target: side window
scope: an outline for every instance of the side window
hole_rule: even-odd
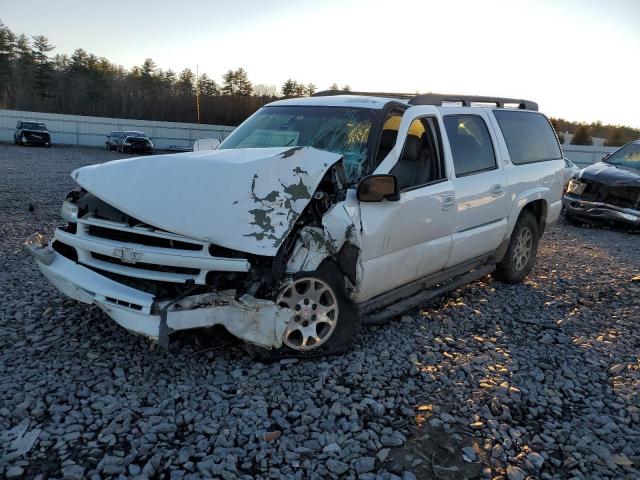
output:
[[[494,115],[503,134],[512,163],[517,165],[542,161],[558,159],[562,157],[556,134],[546,117],[539,113],[502,110],[494,110]]]
[[[422,117],[414,120],[410,125],[400,158],[389,174],[396,176],[400,190],[404,190],[440,180],[445,177],[443,164],[439,149],[437,125],[432,117]]]
[[[444,117],[444,123],[451,149],[456,176],[458,177],[493,169],[497,166],[493,145],[485,122],[479,115],[464,115],[448,115]]]

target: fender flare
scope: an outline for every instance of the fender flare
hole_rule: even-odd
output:
[[[507,222],[506,240],[510,239],[513,229],[518,218],[523,209],[529,204],[535,201],[543,200],[548,210],[549,206],[549,199],[551,196],[551,191],[549,188],[541,186],[537,186],[523,191],[516,195],[512,203],[512,207]]]

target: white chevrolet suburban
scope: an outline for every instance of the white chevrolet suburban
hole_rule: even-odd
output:
[[[43,274],[62,292],[79,301],[97,305],[122,327],[166,344],[172,331],[220,325],[267,355],[318,355],[347,350],[361,323],[379,323],[444,292],[491,273],[498,281],[521,282],[532,268],[541,234],[557,219],[561,208],[564,162],[554,130],[532,101],[499,98],[428,94],[422,95],[364,94],[346,95],[324,92],[313,97],[276,101],[262,108],[231,133],[215,150],[120,160],[76,169],[71,176],[80,187],[68,194],[61,213],[67,224],[56,229],[51,241],[35,233],[26,242]]]

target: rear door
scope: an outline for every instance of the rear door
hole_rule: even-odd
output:
[[[453,107],[443,108],[443,123],[454,171],[452,181],[455,191],[455,225],[453,229],[451,253],[445,267],[451,267],[491,252],[499,247],[505,237],[510,204],[505,193],[505,173],[499,153],[497,138],[485,110]]]
[[[444,268],[451,249],[451,235],[454,224],[454,185],[448,177],[442,149],[441,126],[437,109],[431,106],[416,106],[408,109],[402,117],[395,146],[375,170],[375,174],[390,173],[398,178],[401,193],[398,201],[385,200],[379,203],[360,202],[362,263],[358,301],[362,301]]]

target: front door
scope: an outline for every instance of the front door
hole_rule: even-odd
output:
[[[387,291],[444,268],[450,253],[455,214],[454,205],[454,185],[447,175],[440,136],[441,126],[437,110],[431,106],[416,106],[408,109],[402,117],[395,146],[375,170],[376,174],[389,173],[397,177],[401,194],[398,201],[384,200],[378,203],[360,202],[362,262],[359,291],[356,300],[361,302]]]

